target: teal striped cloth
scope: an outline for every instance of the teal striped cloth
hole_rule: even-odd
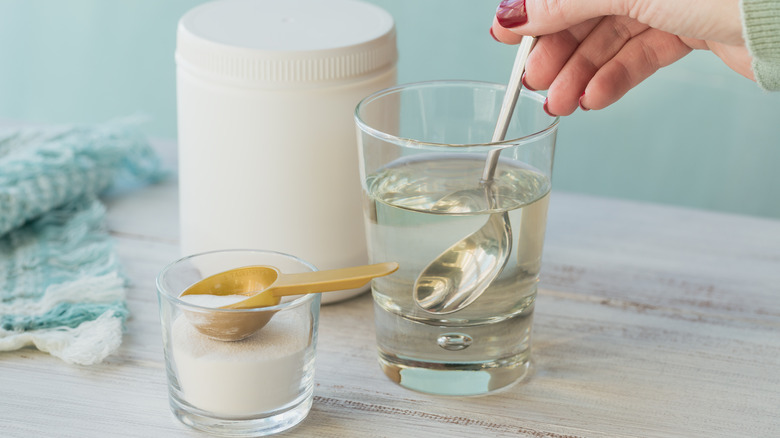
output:
[[[125,299],[126,282],[105,226],[105,209],[97,196],[112,186],[156,182],[166,175],[147,140],[132,122],[116,122],[95,126],[0,128],[0,352],[32,346],[56,356],[69,363],[88,365],[100,362],[120,347],[124,322],[128,314]]]

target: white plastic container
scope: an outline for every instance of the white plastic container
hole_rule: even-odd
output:
[[[183,254],[230,248],[248,248],[281,251],[310,261],[321,270],[365,264],[367,260],[353,110],[360,100],[373,92],[395,84],[397,53],[393,18],[378,6],[354,0],[221,0],[200,5],[184,15],[179,22],[176,51],[181,243]],[[367,288],[324,294],[323,302],[338,301],[364,292]]]

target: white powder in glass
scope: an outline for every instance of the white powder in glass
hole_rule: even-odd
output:
[[[313,370],[313,359],[311,323],[297,312],[305,309],[294,309],[282,312],[278,312],[264,328],[248,338],[234,342],[225,342],[212,339],[198,332],[182,314],[172,324],[172,350],[180,386],[185,400],[195,407],[218,415],[229,416],[247,416],[275,410],[295,400],[311,382]]]

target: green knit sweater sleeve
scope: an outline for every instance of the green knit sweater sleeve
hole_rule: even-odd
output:
[[[742,16],[744,27],[744,37],[748,48],[753,58],[752,69],[757,82],[763,89],[771,91],[780,91],[780,0],[741,0]]]

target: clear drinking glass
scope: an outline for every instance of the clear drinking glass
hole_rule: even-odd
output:
[[[283,273],[297,273],[317,270],[311,264],[290,255],[267,251],[243,250],[228,250],[203,253],[181,259],[164,268],[157,278],[158,297],[169,392],[169,400],[174,415],[183,423],[196,429],[224,436],[262,436],[287,430],[300,422],[307,416],[312,403],[315,353],[321,294],[309,294],[296,297],[284,297],[281,303],[272,307],[241,310],[223,310],[191,304],[179,298],[183,291],[199,280],[229,269],[253,265],[268,265],[276,267]],[[202,321],[212,317],[269,318],[267,325],[253,335],[238,341],[227,342],[210,338],[198,331],[192,322]]]
[[[366,231],[371,262],[397,261],[401,267],[394,275],[372,280],[379,361],[386,376],[403,386],[422,392],[446,395],[476,395],[498,390],[522,379],[529,369],[532,318],[542,253],[558,119],[543,111],[544,95],[522,90],[504,142],[490,143],[504,94],[505,85],[464,81],[436,81],[404,85],[384,90],[365,98],[356,108]],[[433,314],[419,307],[413,298],[414,283],[423,269],[449,247],[484,226],[491,214],[507,212],[512,232],[512,247],[506,267],[475,302],[451,314]],[[480,181],[489,150],[501,149],[490,197]]]

